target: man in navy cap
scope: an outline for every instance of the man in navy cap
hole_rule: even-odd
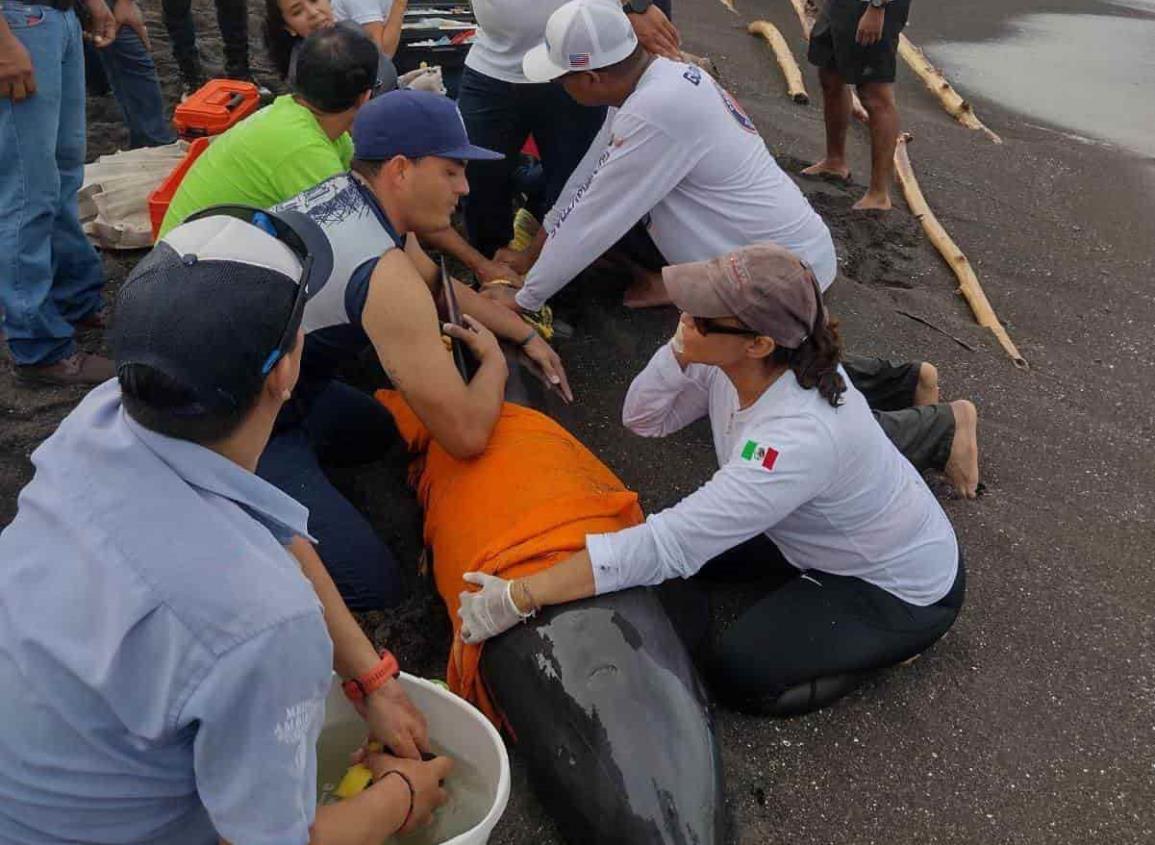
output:
[[[274,208],[281,212],[302,214],[315,221],[324,238],[314,251],[322,270],[319,290],[305,308],[306,339],[301,383],[258,468],[259,474],[310,507],[310,532],[319,539],[317,550],[349,606],[355,610],[378,609],[398,602],[403,590],[396,560],[365,519],[329,482],[320,464],[350,465],[379,459],[395,441],[391,417],[374,399],[335,378],[340,369],[372,348],[389,378],[442,446],[456,457],[467,458],[483,451],[501,408],[508,367],[495,335],[521,348],[567,396],[568,388],[557,353],[521,318],[456,281],[450,281],[469,327],[441,326],[434,300],[441,287],[441,270],[423,251],[415,236],[446,229],[459,199],[469,191],[464,172],[469,161],[498,158],[498,154],[471,144],[454,101],[428,92],[405,90],[386,93],[361,108],[353,126],[354,155],[351,172],[336,175]],[[480,364],[468,383],[457,370],[441,339],[443,331],[466,343]]]
[[[171,845],[334,842],[373,844],[422,824],[445,795],[439,784],[450,763],[370,754],[376,782],[354,801],[316,808],[316,744],[334,666],[355,680],[363,711],[398,686],[361,633],[359,656],[343,626],[353,620],[309,582],[294,554],[306,535],[307,509],[253,473],[277,416],[299,377],[302,313],[318,267],[298,226],[283,218],[251,211],[248,219],[212,215],[175,228],[135,269],[121,290],[113,333],[117,378],[96,387],[32,455],[37,474],[21,494],[17,516],[0,536],[0,683],[5,698],[0,728],[0,842],[33,845],[72,842],[162,842]],[[380,720],[373,720],[372,733],[384,741]]]

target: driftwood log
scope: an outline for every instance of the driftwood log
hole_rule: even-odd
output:
[[[791,0],[791,4],[795,11],[802,29],[804,38],[809,41],[811,31],[815,23],[817,12],[813,5],[805,0]]]
[[[922,50],[903,34],[900,37],[898,52],[902,58],[940,102],[945,110],[960,123],[970,129],[983,132],[995,143],[1002,144],[1002,139],[979,120],[972,107],[951,85],[942,72],[931,63]]]
[[[788,94],[795,103],[806,104],[810,101],[805,89],[802,74],[786,40],[778,29],[773,24],[763,20],[757,20],[748,25],[748,33],[761,36],[768,44],[773,52],[786,80]]]
[[[811,0],[790,0],[796,13],[803,32],[804,39],[808,42],[810,38],[810,34],[816,20],[817,10]],[[851,91],[852,113],[854,118],[864,124],[869,124],[869,115],[859,99],[856,91],[852,87]]]
[[[1028,364],[1002,325],[989,302],[967,257],[950,237],[930,208],[915,177],[906,148],[912,136],[904,133],[899,139],[895,154],[896,175],[912,214],[919,220],[925,233],[955,274],[959,282],[959,291],[970,307],[978,323],[991,331],[1016,366],[1026,368]]]

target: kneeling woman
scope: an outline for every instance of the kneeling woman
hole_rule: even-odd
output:
[[[708,482],[677,505],[618,533],[587,536],[587,549],[550,569],[512,582],[474,572],[464,577],[482,588],[462,595],[463,637],[472,643],[497,635],[544,606],[697,573],[710,560],[764,533],[796,571],[785,585],[762,598],[726,631],[708,672],[716,695],[738,707],[772,715],[792,715],[822,707],[854,688],[868,672],[911,659],[944,635],[961,611],[966,575],[951,523],[919,475],[890,442],[839,365],[840,343],[809,268],[785,249],[758,244],[712,261],[665,268],[664,279],[674,302],[683,312],[676,337],[657,352],[629,389],[624,411],[625,425],[643,436],[665,436],[709,414],[720,468]]]

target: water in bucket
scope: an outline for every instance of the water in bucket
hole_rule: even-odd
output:
[[[437,845],[463,833],[478,824],[485,816],[493,802],[495,786],[487,782],[480,771],[463,759],[454,757],[454,767],[444,785],[448,798],[448,802],[436,811],[430,824],[403,837],[389,837],[383,840],[383,845]],[[365,725],[359,721],[340,721],[325,727],[318,743],[318,760],[317,771],[319,804],[336,803],[333,793],[349,765],[349,755],[361,746],[365,738]],[[439,755],[447,753],[443,746],[431,740],[432,752]]]

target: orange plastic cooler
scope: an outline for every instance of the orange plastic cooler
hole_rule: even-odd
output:
[[[169,206],[181,182],[192,165],[208,146],[210,138],[198,138],[192,142],[184,158],[169,174],[165,179],[148,197],[148,205],[153,239],[155,242]]]
[[[259,89],[254,83],[227,79],[213,79],[200,88],[175,109],[173,122],[179,134],[186,139],[209,136],[222,133],[257,109],[260,104]]]

